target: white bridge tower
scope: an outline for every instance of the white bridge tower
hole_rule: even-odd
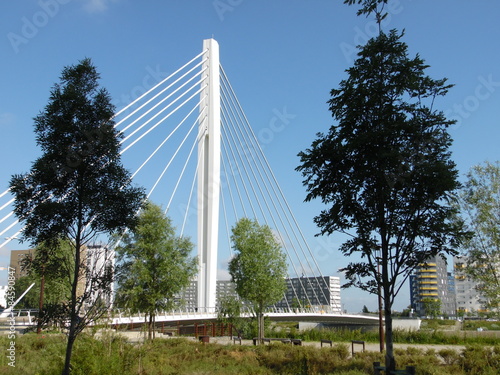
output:
[[[203,42],[206,61],[202,67],[204,71],[202,85],[200,110],[202,114],[199,121],[199,131],[198,158],[199,162],[197,179],[198,187],[198,260],[199,264],[198,283],[198,308],[202,311],[207,308],[216,308],[216,288],[217,266],[219,210],[220,180],[220,157],[221,153],[220,144],[221,130],[219,60],[219,45],[214,39],[208,39]]]

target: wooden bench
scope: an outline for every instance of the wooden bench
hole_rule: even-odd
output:
[[[242,345],[242,341],[241,337],[233,337],[233,344],[236,344],[237,340],[241,346]]]
[[[354,346],[355,344],[359,344],[363,346],[363,353],[365,350],[365,341],[353,340],[351,341],[352,345],[352,355],[353,357],[355,353],[354,350]]]
[[[331,340],[322,339],[321,342],[321,347],[323,347],[323,344],[329,344],[331,348],[333,345],[333,341]]]
[[[203,336],[199,336],[199,341],[203,343],[209,343],[210,341],[210,336],[206,335],[201,335]]]
[[[291,339],[290,342],[291,340],[291,344],[299,346],[302,346],[302,340],[300,339]]]

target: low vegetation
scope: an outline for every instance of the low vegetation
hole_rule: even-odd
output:
[[[394,330],[393,334],[394,338],[394,343],[416,344],[439,345],[487,345],[494,346],[500,342],[498,335],[477,335],[476,332],[466,331],[448,331],[442,329],[423,329],[418,331]],[[344,329],[340,328],[336,329],[322,329],[324,330],[312,329],[299,331],[294,327],[282,327],[276,326],[270,328],[267,333],[267,337],[280,337],[294,339],[302,339],[306,341],[310,341],[331,340],[335,342],[346,342],[350,343],[351,340],[361,340],[374,343],[379,341],[379,337],[378,332],[374,331],[363,332],[361,329],[355,330]],[[485,327],[484,323],[478,326]]]
[[[358,353],[351,359],[348,344],[336,344],[332,347],[292,346],[279,343],[262,346],[204,344],[187,339],[160,339],[142,344],[131,344],[119,335],[105,335],[98,339],[89,335],[82,335],[75,343],[72,365],[74,375],[102,375],[213,374],[312,374],[361,375],[373,373],[372,365],[374,361],[383,362],[383,355],[377,352]],[[463,351],[450,349],[436,350],[424,350],[413,347],[395,350],[398,368],[404,368],[408,365],[416,365],[418,375],[449,374],[458,375],[465,374],[488,375],[497,374],[500,367],[500,346],[469,346]],[[16,368],[9,366],[6,356],[0,356],[0,374],[22,374],[59,375],[64,364],[65,336],[56,334],[39,335],[27,334],[16,338]],[[0,337],[0,347],[5,348],[10,341],[6,337]]]
[[[477,329],[492,331],[500,331],[500,321],[494,321],[474,320],[467,320],[463,322],[462,330],[467,330],[479,330]]]

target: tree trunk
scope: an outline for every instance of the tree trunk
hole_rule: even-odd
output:
[[[70,375],[71,366],[70,368],[70,366],[72,351],[75,338],[74,333],[72,337],[68,336],[68,339],[66,351],[65,363],[62,375]]]
[[[386,353],[385,358],[386,374],[396,370],[396,364],[394,354],[393,339],[392,318],[392,314],[391,307],[392,309],[392,304],[385,303],[385,335]],[[389,298],[386,297],[385,301],[389,301]]]
[[[152,324],[153,314],[151,313],[149,313],[148,326],[148,340],[151,341],[152,339]]]
[[[75,241],[75,258],[74,271],[72,283],[71,297],[70,316],[70,326],[68,336],[68,341],[66,351],[65,365],[63,370],[62,375],[70,375],[70,364],[72,352],[73,345],[77,335],[77,330],[78,320],[76,304],[77,300],[78,285],[80,270],[80,255],[81,239],[78,234]],[[81,229],[81,226],[77,227]]]
[[[258,331],[258,340],[259,344],[263,344],[264,332],[264,324],[263,313],[261,309],[259,309],[259,311],[257,313]]]
[[[152,325],[153,341],[155,338],[156,334],[155,330],[156,318],[156,314],[153,314],[152,321]]]

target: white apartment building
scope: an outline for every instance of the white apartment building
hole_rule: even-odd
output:
[[[322,311],[336,313],[341,313],[340,282],[340,278],[331,276],[323,276],[319,277],[312,277],[292,278],[286,279],[287,285],[287,290],[284,298],[275,305],[278,308],[286,309],[298,306],[316,309]],[[197,282],[195,278],[186,289],[177,296],[177,303],[181,307],[193,310],[197,308]],[[229,280],[218,280],[216,286],[216,301],[225,296],[237,296],[234,283]]]
[[[86,260],[88,273],[85,279],[85,286],[86,290],[91,292],[91,298],[89,303],[93,303],[100,297],[108,306],[112,306],[114,299],[114,285],[112,282],[109,289],[105,290],[98,288],[95,285],[91,285],[93,279],[104,276],[106,272],[114,272],[115,266],[115,250],[101,244],[95,244],[91,245],[87,245],[83,253]]]
[[[476,288],[477,283],[468,276],[466,275],[465,271],[467,260],[467,256],[455,256],[453,260],[454,262],[455,284],[457,311],[463,313],[467,313],[480,312],[484,311],[481,301],[481,297]]]
[[[279,308],[292,308],[296,307],[311,308],[332,313],[341,313],[340,278],[332,276],[319,276],[315,277],[308,277],[292,278],[286,279],[287,283],[287,290],[283,299],[275,305]]]

